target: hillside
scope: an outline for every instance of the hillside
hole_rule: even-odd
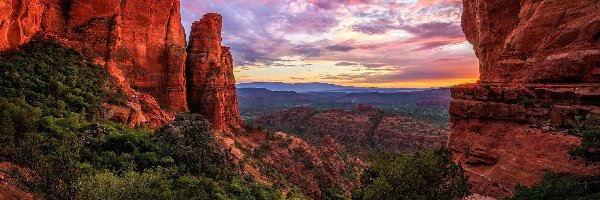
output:
[[[110,121],[115,115],[109,109],[113,106],[126,106],[128,98],[105,69],[92,63],[76,50],[67,48],[55,42],[42,40],[23,45],[19,50],[3,54],[0,64],[0,89],[5,95],[0,98],[1,118],[0,158],[2,170],[0,174],[0,192],[27,199],[37,195],[50,199],[192,199],[239,199],[324,198],[330,196],[347,196],[358,187],[358,178],[365,165],[361,160],[338,154],[334,140],[324,140],[332,145],[316,148],[298,138],[281,133],[274,133],[250,127],[234,135],[214,129],[202,115],[191,113],[178,114],[173,121],[165,124],[155,131],[146,127],[133,128]]]
[[[306,107],[310,107],[321,110],[332,109],[354,109],[360,104],[373,106],[390,113],[415,119],[428,122],[437,126],[441,129],[449,129],[449,119],[448,111],[449,103],[451,98],[449,89],[434,89],[419,91],[387,93],[374,92],[360,93],[351,93],[334,91],[322,92],[299,93],[291,91],[273,91],[262,88],[237,88],[240,114],[243,119],[250,120],[260,116],[276,112],[298,106]]]
[[[328,110],[318,110],[306,107],[295,107],[271,114],[267,114],[256,118],[253,122],[270,129],[296,135],[318,146],[327,146],[320,142],[325,138],[330,137],[339,142],[346,152],[369,159],[385,155],[392,155],[413,152],[421,149],[432,148],[438,148],[444,145],[446,140],[446,131],[440,129],[435,125],[425,122],[387,113],[374,107],[360,105],[356,108],[351,110],[334,109]]]

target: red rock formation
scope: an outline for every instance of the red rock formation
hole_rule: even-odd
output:
[[[152,106],[142,108],[144,117],[147,121],[141,123],[160,124],[170,119],[172,115],[163,111],[179,112],[187,110],[185,79],[185,34],[181,23],[179,0],[103,0],[99,1],[85,0],[72,1],[68,0],[8,0],[0,3],[0,9],[10,11],[0,13],[0,35],[5,36],[0,38],[0,51],[11,49],[30,40],[35,35],[52,36],[96,59],[100,64],[109,65],[114,65],[120,73],[114,76],[123,76],[125,83],[135,90],[130,97]],[[155,99],[160,105],[156,104]]]
[[[271,133],[267,133],[263,131],[253,130],[249,129],[246,134],[239,135],[233,138],[230,146],[232,150],[242,148],[236,151],[245,152],[254,152],[254,158],[250,159],[246,158],[242,163],[253,166],[244,168],[245,173],[256,171],[256,174],[249,174],[256,179],[263,177],[268,184],[275,183],[280,184],[277,177],[283,177],[291,183],[301,188],[303,192],[313,199],[322,199],[327,189],[335,188],[339,188],[349,197],[351,192],[359,188],[359,180],[350,177],[359,177],[366,165],[362,160],[340,153],[340,146],[332,137],[326,136],[323,138],[320,149],[299,138],[281,132]],[[250,168],[259,168],[254,170]],[[241,144],[238,146],[234,143]],[[263,153],[257,154],[262,151]]]
[[[550,83],[565,82],[575,82],[596,83],[600,82],[600,49],[600,15],[598,11],[600,7],[600,2],[592,0],[576,0],[567,2],[556,0],[513,0],[501,1],[463,0],[464,4],[463,20],[463,29],[468,40],[473,44],[476,53],[480,60],[481,81],[486,82],[546,82]]]
[[[373,155],[373,152],[391,154],[400,154],[426,148],[438,148],[442,146],[446,143],[445,132],[431,124],[396,115],[386,114],[382,111],[376,108],[370,106],[358,105],[357,109],[349,110],[344,110],[334,109],[321,111],[305,107],[295,107],[270,114],[266,114],[255,119],[255,122],[265,127],[269,127],[284,131],[292,131],[296,134],[309,141],[320,141],[323,136],[328,135],[356,154],[370,158],[374,156],[382,156],[380,155]]]
[[[11,173],[12,170],[16,170],[20,173],[26,175],[26,176],[31,174],[31,170],[27,169],[6,161],[2,161],[0,164],[0,200],[31,200],[36,199],[33,194],[28,193],[20,188],[18,187],[19,183],[14,177]]]
[[[600,11],[600,2],[591,0],[580,0],[567,2],[555,0],[514,0],[500,1],[464,0],[463,29],[468,39],[473,45],[480,62],[481,81],[477,84],[462,85],[452,88],[453,99],[450,109],[452,124],[448,147],[454,151],[454,156],[470,174],[474,192],[495,197],[505,197],[511,195],[516,184],[533,185],[548,171],[581,174],[594,173],[594,167],[587,167],[579,160],[575,160],[568,155],[569,151],[580,144],[580,138],[570,135],[567,130],[576,116],[585,116],[589,114],[600,114]]]
[[[16,47],[21,44],[29,41],[41,28],[40,26],[42,17],[40,16],[45,7],[37,0],[9,0],[0,2],[0,28],[0,51]]]
[[[221,40],[222,18],[219,14],[211,13],[203,16],[201,20],[194,23],[192,27],[188,49],[188,58],[186,63],[188,95],[188,103],[190,111],[199,113],[209,120],[215,130],[230,132],[241,129],[238,110],[237,97],[235,89],[235,78],[233,74],[233,62],[231,54],[228,47],[221,46]]]

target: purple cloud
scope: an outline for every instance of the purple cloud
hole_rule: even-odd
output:
[[[294,58],[300,60],[318,60],[333,61],[338,66],[363,66],[351,70],[371,70],[364,73],[362,80],[374,81],[375,77],[388,81],[408,78],[406,74],[419,77],[457,77],[450,71],[440,71],[433,63],[445,65],[450,61],[438,61],[426,58],[431,51],[436,52],[450,45],[463,45],[466,41],[460,27],[460,13],[463,5],[457,0],[425,0],[415,3],[400,3],[383,0],[227,0],[181,0],[183,23],[187,31],[193,21],[197,20],[206,12],[219,12],[223,17],[223,43],[231,48],[236,66],[243,70],[250,70],[260,68],[295,66],[300,67],[313,67],[312,64],[302,63],[287,64],[282,62],[281,58]],[[454,71],[467,70],[476,72],[476,59],[469,47],[464,47],[465,51],[455,53],[441,52],[436,54],[437,58],[469,60],[468,64],[452,64]],[[386,77],[378,76],[372,71],[397,70]],[[352,38],[346,38],[348,33],[362,34]],[[409,33],[408,36],[393,36],[399,32]],[[356,79],[360,77],[351,76]]]
[[[431,38],[435,37],[458,38],[464,38],[464,34],[462,31],[460,24],[455,23],[443,22],[429,22],[427,23],[420,24],[413,26],[408,26],[404,27],[405,30],[415,35],[419,38]]]

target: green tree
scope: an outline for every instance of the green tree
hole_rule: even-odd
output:
[[[468,178],[464,173],[461,165],[454,163],[451,158],[449,150],[443,149],[425,150],[413,154],[396,157],[380,159],[364,172],[361,178],[361,190],[354,194],[354,199],[409,199],[414,200],[421,199],[426,200],[430,199],[449,200],[465,196],[469,194],[470,185],[466,182]]]
[[[510,199],[515,200],[565,200],[578,199],[585,200],[600,199],[600,176],[590,177],[580,177],[564,174],[548,173],[542,180],[541,182],[530,187],[519,185],[516,188],[514,196]]]

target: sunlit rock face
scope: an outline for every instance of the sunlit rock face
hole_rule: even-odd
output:
[[[452,89],[453,100],[450,109],[452,123],[448,146],[454,152],[454,156],[470,174],[474,192],[495,197],[509,197],[517,184],[533,185],[548,171],[581,174],[592,174],[594,170],[568,155],[569,151],[580,144],[580,138],[568,134],[568,130],[576,116],[585,116],[589,114],[600,114],[600,11],[600,2],[592,0],[563,1],[553,0],[514,0],[500,1],[464,0],[463,29],[467,38],[473,45],[480,62],[480,82],[476,84],[460,85]]]
[[[528,83],[569,83],[573,82],[586,83],[600,83],[600,12],[600,2],[589,0],[560,1],[556,0],[517,0],[499,1],[463,0],[464,8],[462,23],[463,29],[467,38],[473,45],[480,62],[481,81],[493,83],[515,82]]]
[[[179,0],[99,0],[10,0],[0,2],[1,11],[9,11],[0,13],[0,35],[5,36],[0,38],[0,51],[12,49],[19,45],[27,42],[35,35],[42,37],[53,37],[70,46],[78,49],[87,56],[92,57],[97,63],[112,67],[111,72],[119,72],[113,76],[123,79],[121,84],[131,87],[126,90],[135,106],[128,106],[142,116],[132,117],[131,124],[145,124],[153,126],[158,126],[172,117],[172,112],[187,111],[185,80],[185,34],[181,21]]]
[[[240,122],[235,85],[235,78],[233,72],[233,60],[229,48],[221,45],[222,18],[219,14],[211,13],[203,16],[203,18],[193,24],[191,29],[186,66],[188,94],[188,103],[190,111],[202,114],[212,125],[215,130],[230,132],[234,132],[240,129]]]

